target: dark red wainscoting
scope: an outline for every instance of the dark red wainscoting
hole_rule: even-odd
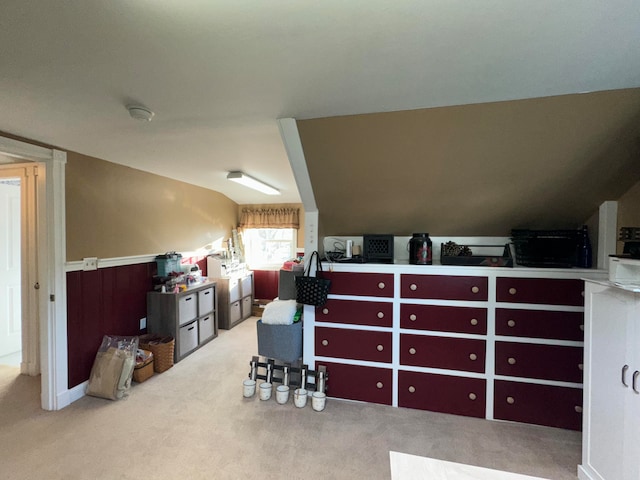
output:
[[[262,270],[254,270],[254,298],[271,300],[278,297],[279,274],[279,270],[268,271]]]
[[[105,334],[129,336],[145,333],[139,329],[139,320],[146,316],[146,293],[152,289],[152,278],[157,272],[156,262],[100,269],[93,271],[76,271],[67,273],[67,326],[68,348],[68,387],[71,388],[85,381],[89,378],[95,355]]]

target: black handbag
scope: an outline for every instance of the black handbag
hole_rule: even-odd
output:
[[[322,278],[323,271],[319,258],[318,252],[314,251],[311,255],[306,270],[302,276],[295,277],[296,293],[296,301],[303,304],[315,306],[321,306],[326,303],[331,281],[327,279]],[[316,263],[316,276],[311,276],[310,274],[314,256]]]

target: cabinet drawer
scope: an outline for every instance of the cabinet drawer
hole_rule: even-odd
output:
[[[494,418],[499,419],[576,430],[580,430],[582,425],[582,389],[576,388],[531,384],[497,380],[494,383]]]
[[[440,337],[436,336],[423,336],[407,334],[400,334],[400,364],[406,365],[468,371],[481,373],[485,371],[485,340]]]
[[[391,348],[392,342],[392,336],[390,332],[365,331],[349,329],[341,329],[321,327],[316,327],[315,332],[315,352],[317,356],[341,358],[372,361],[390,363],[392,356]]]
[[[464,276],[428,275],[413,275],[405,274],[401,276],[401,297],[406,298],[434,299],[484,301],[488,300],[488,277]]]
[[[202,343],[208,340],[215,335],[215,319],[212,313],[203,317],[199,318],[198,323],[198,335],[199,343]]]
[[[580,306],[584,305],[584,281],[577,279],[553,279],[531,278],[497,278],[497,289],[496,293],[497,301],[502,302],[559,305]]]
[[[392,327],[393,323],[393,303],[328,299],[324,306],[316,308],[316,321],[321,322],[344,323],[348,324],[365,325],[387,327]]]
[[[391,369],[330,363],[320,361],[316,364],[326,366],[327,372],[326,394],[331,397],[391,405],[392,401],[392,392],[393,386]]]
[[[350,295],[370,296],[385,297],[393,297],[394,293],[394,281],[393,274],[363,273],[339,272],[324,272],[323,277],[331,280],[329,294]]]
[[[195,349],[198,345],[198,323],[199,322],[195,321],[179,328],[179,352],[180,358]]]
[[[500,375],[581,383],[583,374],[583,351],[581,347],[503,342],[496,342],[495,348],[496,366],[496,374]]]
[[[186,295],[180,297],[178,301],[179,325],[182,325],[189,322],[197,317],[197,294],[196,292]]]
[[[198,315],[203,315],[214,311],[215,297],[214,287],[198,291]]]
[[[469,333],[485,335],[487,331],[487,310],[483,308],[457,307],[428,305],[406,304],[401,304],[400,309],[400,324],[401,328],[421,330],[452,332]]]
[[[468,378],[443,375],[403,371],[398,372],[398,406],[481,418],[485,418],[486,390],[486,383],[484,379]]]
[[[584,316],[582,312],[570,312],[535,310],[503,309],[499,307],[496,311],[496,335],[554,339],[577,341],[582,341],[584,337]]]

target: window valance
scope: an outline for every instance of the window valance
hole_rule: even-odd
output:
[[[244,208],[241,213],[239,225],[240,228],[299,228],[299,209],[295,208],[266,208],[262,209],[256,208]]]

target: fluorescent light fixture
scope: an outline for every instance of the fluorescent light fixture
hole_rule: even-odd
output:
[[[238,183],[261,192],[270,195],[279,195],[280,191],[258,180],[239,171],[228,172],[227,179]]]

